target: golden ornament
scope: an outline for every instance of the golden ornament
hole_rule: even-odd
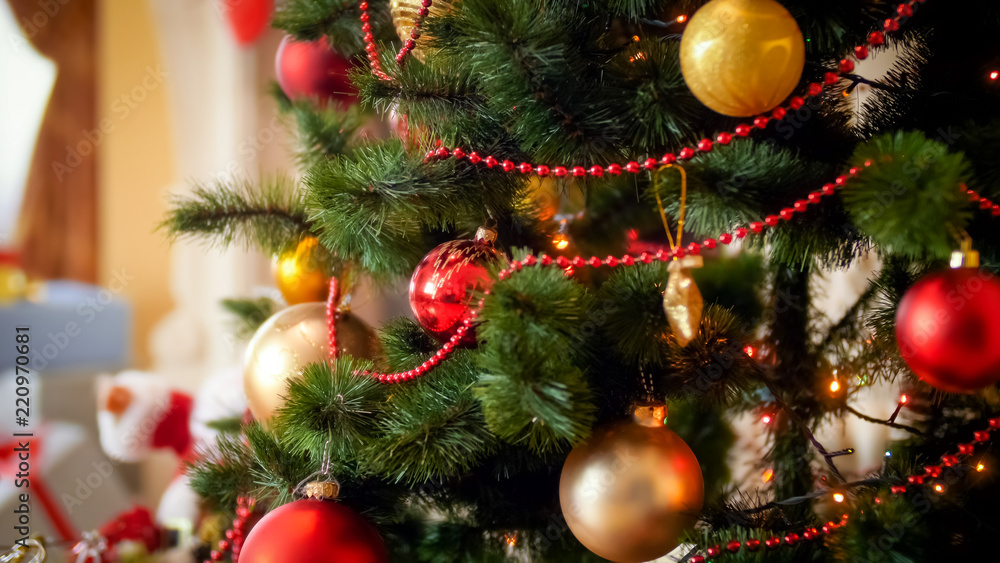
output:
[[[419,12],[422,7],[422,0],[391,0],[390,11],[394,27],[400,39],[404,42],[411,38],[411,32],[414,27],[414,23],[419,16]],[[458,5],[460,0],[434,0],[430,8],[428,17],[437,17],[452,10],[454,6]],[[421,36],[417,41],[417,46],[411,53],[423,63],[428,49],[421,44],[426,42],[429,36],[420,32]]]
[[[694,524],[703,505],[704,483],[698,460],[684,441],[665,426],[666,408],[663,404],[634,405],[632,418],[598,430],[591,438],[571,451],[563,467],[559,488],[561,508],[569,528],[580,542],[598,556],[620,563],[635,563],[649,561],[665,555],[678,545],[680,536]]]
[[[704,104],[718,113],[730,116],[748,117],[773,109],[792,93],[801,78],[805,60],[805,46],[802,34],[795,20],[783,6],[774,0],[712,0],[696,12],[686,27],[681,40],[680,57],[683,76],[692,93]]]
[[[285,253],[275,262],[274,272],[277,286],[286,301],[290,306],[302,303],[325,301],[328,295],[330,277],[326,276],[324,256],[326,251],[320,246],[317,237],[310,236],[303,239],[296,248]]]
[[[689,255],[679,259],[673,260],[668,265],[669,276],[663,300],[664,311],[676,339],[681,346],[686,346],[699,334],[703,308],[703,298],[690,272],[690,268],[699,268],[703,266],[703,257],[695,255]]]
[[[295,305],[278,312],[263,323],[249,343],[244,360],[244,385],[250,411],[257,420],[265,422],[284,404],[289,380],[300,376],[308,364],[329,361],[329,348],[326,312],[326,304],[317,302]],[[357,358],[371,359],[377,354],[378,346],[374,331],[360,319],[347,311],[337,312],[335,324],[337,346],[340,354],[347,354]]]

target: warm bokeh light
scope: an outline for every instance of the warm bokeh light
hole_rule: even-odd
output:
[[[829,388],[832,393],[836,393],[840,390],[841,386],[838,380],[834,379],[836,380],[831,381]]]
[[[905,404],[907,403],[909,399],[907,395],[906,394],[902,394],[900,397],[899,402],[901,404]]]
[[[769,424],[772,420],[772,416],[769,414],[763,414],[761,418],[761,422],[765,424]]]
[[[556,249],[561,250],[566,249],[569,245],[569,241],[567,236],[563,234],[557,234],[553,239],[553,243]]]
[[[747,345],[744,349],[745,354],[749,357],[753,358],[756,352],[753,346]]]
[[[769,482],[773,477],[774,471],[773,473],[773,469],[768,469],[763,472],[762,479],[762,481],[765,483]]]
[[[677,17],[676,20],[679,23],[685,23],[687,20],[688,19],[686,15],[681,15]]]
[[[977,464],[976,469],[977,472],[983,472],[985,469],[985,465],[981,462]]]
[[[844,494],[838,492],[833,494],[833,500],[838,503],[842,503],[845,499],[845,498]]]
[[[991,80],[998,80],[999,77],[1000,79],[1000,71],[995,70],[991,72],[989,76]]]
[[[943,484],[938,483],[933,486],[933,490],[938,493],[942,493],[946,490]]]

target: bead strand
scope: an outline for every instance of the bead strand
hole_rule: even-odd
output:
[[[368,1],[362,1],[359,5],[365,51],[373,74],[383,81],[388,81],[392,78],[382,70],[377,47],[370,23],[369,5]],[[421,7],[413,23],[413,27],[410,32],[410,38],[405,40],[403,46],[395,57],[397,64],[402,67],[405,63],[406,58],[416,47],[416,41],[420,36],[419,30],[427,16],[432,5],[432,0],[422,0]]]
[[[720,243],[727,245],[750,234],[759,234],[767,227],[774,227],[781,221],[791,220],[795,214],[805,211],[809,205],[819,203],[823,197],[832,195],[852,177],[860,172],[862,168],[852,167],[846,175],[838,176],[833,183],[826,184],[820,189],[809,194],[806,199],[796,201],[793,206],[782,209],[778,215],[768,215],[763,222],[752,222],[746,227],[738,227],[731,233],[722,233],[716,238],[706,238],[701,243],[693,242],[683,248],[661,249],[654,254],[644,252],[637,256],[627,254],[619,258],[610,255],[605,258],[594,256],[587,258],[580,256],[569,258],[562,256],[554,258],[544,253],[538,256],[530,255],[520,261],[512,261],[509,266],[498,273],[499,279],[504,280],[526,267],[546,266],[555,265],[565,270],[570,267],[629,267],[641,264],[649,264],[655,261],[664,262],[687,255],[698,255],[703,247],[713,249]],[[446,343],[429,359],[411,370],[393,373],[381,373],[368,370],[357,374],[376,378],[380,383],[388,384],[411,381],[426,374],[454,352],[466,333],[476,321],[485,299],[486,291],[483,299],[470,309],[469,316]],[[871,161],[865,161],[864,167],[871,166]]]
[[[844,514],[839,523],[831,521],[819,528],[811,527],[797,533],[789,533],[782,536],[771,536],[762,542],[756,539],[740,540],[735,539],[728,541],[723,547],[721,543],[704,549],[704,554],[693,555],[688,558],[689,563],[705,563],[711,558],[717,557],[727,552],[734,554],[744,549],[753,552],[759,550],[762,544],[769,549],[775,549],[782,546],[793,546],[802,541],[810,541],[819,539],[847,525],[848,515]],[[973,442],[957,444],[958,454],[946,454],[941,456],[942,466],[951,467],[959,465],[961,456],[972,456],[977,444],[982,444],[990,440],[992,431],[1000,429],[1000,417],[989,419],[987,429],[973,432]],[[927,478],[936,479],[942,474],[943,468],[939,465],[929,465],[924,468],[924,474],[910,475],[907,480],[909,485],[924,485]],[[906,493],[908,485],[893,485],[889,490],[894,494]],[[938,493],[943,493],[947,490],[941,484],[935,484],[933,490]]]
[[[504,172],[559,177],[601,177],[606,173],[619,176],[622,172],[637,174],[643,171],[651,171],[661,166],[691,159],[700,153],[709,152],[718,144],[727,145],[734,140],[748,137],[752,131],[766,129],[772,121],[781,121],[804,106],[807,98],[816,98],[821,95],[825,88],[834,85],[846,74],[850,74],[855,68],[854,62],[847,57],[840,61],[837,69],[826,72],[822,82],[815,82],[808,85],[804,96],[793,96],[785,106],[779,106],[766,115],[760,115],[751,122],[738,125],[730,132],[720,132],[713,138],[704,138],[693,147],[683,147],[675,153],[666,153],[658,159],[650,157],[641,162],[631,161],[623,164],[613,163],[605,166],[597,165],[586,166],[578,165],[538,165],[527,162],[516,164],[509,160],[498,161],[493,155],[484,157],[475,151],[467,152],[460,147],[450,148],[441,146],[426,153],[425,162],[450,158],[461,160],[467,158],[472,165],[482,164],[491,169],[499,166]],[[863,60],[869,56],[869,47],[879,47],[885,45],[886,33],[898,31],[902,23],[914,14],[914,8],[927,0],[911,0],[897,4],[895,16],[883,21],[883,30],[870,33],[865,44],[853,48],[853,58]]]
[[[363,38],[365,42],[365,49],[372,73],[381,80],[387,81],[392,79],[382,69],[374,39],[370,22],[369,5],[368,1],[362,1],[359,5],[360,13],[360,20],[362,24],[361,28],[363,33]]]
[[[891,487],[891,493],[896,494],[904,494],[910,486],[920,486],[933,483],[933,480],[940,478],[945,469],[959,465],[962,458],[970,456],[975,453],[975,447],[990,440],[992,431],[1000,428],[1000,417],[989,419],[989,427],[983,430],[973,432],[973,438],[971,442],[957,444],[957,452],[940,456],[940,464],[931,464],[924,466],[923,473],[917,473],[907,476],[906,482]],[[933,487],[936,492],[944,492],[943,486],[939,483],[934,483]]]
[[[383,373],[367,370],[358,372],[357,374],[376,378],[380,383],[387,384],[398,383],[410,381],[422,376],[432,370],[451,355],[458,348],[466,333],[473,326],[485,299],[485,296],[474,308],[470,308],[469,316],[444,345],[427,360],[410,370],[392,373]],[[490,293],[487,289],[485,295]]]
[[[980,195],[972,189],[967,189],[966,192],[973,203],[978,203],[981,210],[990,210],[993,216],[1000,216],[1000,205],[996,204],[992,201],[985,197]]]
[[[225,531],[225,538],[218,541],[216,549],[211,551],[208,559],[204,563],[222,561],[227,553],[232,552],[232,563],[238,563],[240,553],[247,533],[246,524],[254,509],[255,499],[251,497],[240,496],[237,500],[236,516],[233,521],[232,527]]]
[[[328,354],[331,361],[336,360],[339,354],[338,344],[336,334],[337,308],[340,302],[339,285],[336,276],[332,276],[329,285],[329,292],[326,305],[326,315],[328,335]]]
[[[427,16],[432,5],[432,0],[422,0],[421,7],[414,21],[413,27],[410,32],[410,38],[405,41],[403,46],[395,58],[398,65],[403,66],[406,58],[416,47],[416,41],[420,36],[419,29]]]

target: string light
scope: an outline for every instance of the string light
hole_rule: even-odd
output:
[[[892,454],[890,450],[886,450],[884,455],[887,457],[887,458],[892,456]]]
[[[978,472],[982,472],[985,470],[985,466],[984,463],[980,462],[976,465],[976,471]]]
[[[761,418],[761,422],[764,424],[769,424],[772,422],[773,418],[771,414],[763,414]]]
[[[517,541],[517,533],[512,533],[510,534],[505,534],[504,539],[508,546],[515,546]]]
[[[838,380],[834,379],[835,380],[832,380],[829,386],[831,393],[836,393],[840,390],[841,386]]]
[[[747,356],[751,358],[753,358],[755,354],[756,350],[753,346],[748,345],[744,347],[744,351]]]
[[[933,487],[933,489],[935,492],[940,494],[945,492],[945,488],[944,485],[940,483],[936,483]]]
[[[686,15],[681,15],[676,18],[677,23],[685,23],[688,19]],[[997,72],[992,73],[995,75],[996,73]]]
[[[569,242],[568,238],[565,234],[559,233],[553,239],[553,243],[556,249],[563,250],[569,246]]]
[[[764,471],[762,475],[762,481],[765,483],[769,482],[773,477],[774,472],[773,469],[768,468]]]
[[[844,502],[845,498],[844,494],[839,492],[833,494],[833,499],[836,503],[840,503]]]
[[[900,412],[902,407],[909,401],[909,397],[905,394],[901,394],[899,400],[895,409],[889,418],[887,422],[894,423]]]
[[[995,70],[991,72],[990,72],[989,76],[991,80],[996,80],[1000,79],[1000,71]]]

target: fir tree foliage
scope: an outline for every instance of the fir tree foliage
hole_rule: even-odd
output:
[[[894,332],[896,308],[904,292],[970,235],[989,269],[999,262],[996,221],[969,201],[965,189],[1000,198],[1000,89],[986,77],[999,61],[1000,4],[990,0],[915,2],[915,15],[871,56],[896,58],[881,79],[852,74],[781,121],[681,162],[687,174],[685,242],[700,241],[779,213],[855,166],[862,172],[788,221],[739,242],[739,258],[702,246],[707,265],[693,273],[706,301],[699,337],[679,347],[663,314],[664,263],[565,272],[557,266],[526,267],[471,298],[478,304],[477,345],[458,351],[418,381],[382,387],[357,371],[410,371],[440,348],[414,321],[399,318],[379,330],[383,355],[368,363],[349,358],[309,367],[287,389],[287,403],[272,423],[244,425],[241,437],[226,435],[189,470],[193,486],[214,510],[231,511],[238,494],[252,494],[273,506],[290,501],[297,485],[329,459],[347,502],[377,523],[396,561],[596,561],[567,529],[558,508],[558,475],[566,453],[600,425],[622,419],[630,402],[650,394],[672,403],[670,425],[693,447],[704,469],[709,504],[687,539],[701,550],[734,539],[764,539],[824,523],[819,515],[834,487],[845,488],[850,526],[822,541],[724,555],[734,561],[935,560],[976,553],[992,541],[980,530],[997,528],[995,478],[966,470],[942,496],[894,495],[887,488],[953,447],[1000,405],[997,386],[969,396],[945,395],[916,380],[898,353]],[[197,186],[190,195],[174,199],[163,228],[170,236],[254,248],[274,257],[314,234],[330,258],[351,263],[379,285],[403,284],[426,253],[444,241],[468,237],[482,224],[498,228],[498,247],[513,260],[557,252],[551,237],[562,228],[580,255],[623,256],[626,244],[664,244],[656,193],[676,227],[682,179],[676,169],[553,179],[566,201],[555,220],[543,216],[534,177],[426,155],[438,144],[521,164],[601,166],[658,157],[748,121],[716,115],[688,92],[679,65],[680,15],[691,16],[703,0],[463,0],[450,12],[426,19],[418,42],[427,57],[398,66],[393,58],[401,44],[390,23],[388,0],[369,0],[372,29],[389,81],[375,77],[363,63],[352,75],[362,102],[351,108],[293,103],[276,90],[278,106],[297,133],[302,185],[283,179]],[[822,423],[841,417],[883,422],[854,408],[856,398],[873,382],[892,383],[910,394],[906,424],[893,427],[913,437],[891,444],[893,459],[858,482],[846,483],[813,434]],[[778,0],[794,15],[807,41],[803,84],[818,80],[891,15],[896,4],[879,0]],[[303,40],[324,38],[343,54],[365,60],[357,1],[289,0],[277,12],[274,25]],[[733,489],[725,463],[734,415],[774,412],[760,466],[774,471],[757,492]],[[829,318],[815,306],[815,278],[875,256],[882,264],[858,299],[838,318]],[[246,335],[274,305],[259,299],[227,302]],[[405,129],[386,141],[364,138],[361,125],[372,115],[405,120]],[[852,381],[842,396],[831,397],[826,386],[835,368]],[[855,102],[858,84],[871,86],[865,104]]]

